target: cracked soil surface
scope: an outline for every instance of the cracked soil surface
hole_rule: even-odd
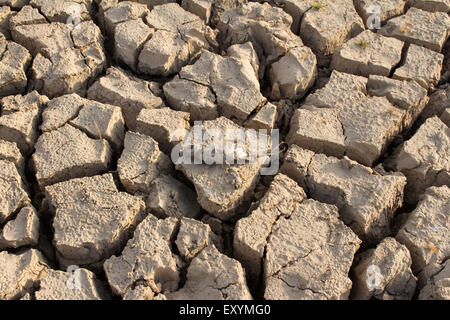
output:
[[[259,1],[235,0],[0,0],[0,300],[110,300],[228,299],[237,300],[373,299],[390,300],[431,299],[450,300],[450,0],[293,0]],[[172,159],[180,140],[195,137],[197,120],[202,122],[203,129],[224,134],[227,129],[248,129],[279,133],[279,140],[265,139],[258,147],[270,151],[271,164],[263,159],[238,163],[182,163]],[[379,28],[371,28],[371,4],[380,6]],[[214,136],[206,138],[215,155],[219,154]],[[256,142],[249,139],[240,152],[246,155]],[[267,175],[264,170],[275,163],[280,170]],[[183,155],[192,151],[183,143]]]

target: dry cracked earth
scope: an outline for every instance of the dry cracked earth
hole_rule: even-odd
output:
[[[0,299],[294,299],[450,299],[450,40],[450,0],[282,0],[257,2],[242,0],[136,0],[0,0]],[[229,128],[280,129],[279,170],[276,175],[261,175],[262,161],[249,164],[173,164],[170,151],[177,144],[172,135],[179,129],[191,130],[195,121],[202,121],[207,127],[222,130]],[[379,5],[380,28],[368,28],[371,5]]]

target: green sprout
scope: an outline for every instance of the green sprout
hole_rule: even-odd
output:
[[[391,115],[393,115],[394,114],[396,110],[395,109],[391,107],[391,108],[388,109],[388,113]]]
[[[324,5],[318,2],[316,2],[312,4],[312,8],[314,8],[316,10],[321,10],[324,6]]]
[[[364,40],[360,40],[359,45],[364,49],[365,49],[369,46],[369,42],[368,42]]]

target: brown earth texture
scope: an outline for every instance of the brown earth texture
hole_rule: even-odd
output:
[[[450,0],[286,0],[264,1],[230,0],[0,0],[0,300],[195,300],[199,299],[264,300],[450,300]],[[208,151],[220,156],[220,140],[210,136],[199,145],[187,145],[201,123],[201,132],[265,132],[257,147],[268,152],[266,158],[248,159],[256,140],[250,140],[230,153],[244,155],[241,162],[175,161],[174,149],[186,156]]]

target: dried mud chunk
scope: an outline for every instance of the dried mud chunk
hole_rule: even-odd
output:
[[[424,109],[429,100],[427,96],[427,90],[419,85],[416,81],[402,81],[380,76],[370,75],[367,85],[368,93],[373,96],[378,96],[380,97],[385,96],[394,106],[407,110],[403,120],[403,124],[404,128],[409,128],[418,117]]]
[[[281,173],[286,175],[290,178],[297,182],[302,188],[307,188],[307,177],[309,165],[315,154],[315,152],[305,149],[303,149],[297,146],[293,145],[288,150],[285,155],[284,161],[280,169]]]
[[[228,10],[221,16],[218,26],[220,32],[219,37],[226,46],[243,43],[247,41],[251,41],[260,58],[261,65],[258,73],[261,79],[266,67],[270,72],[270,78],[272,89],[272,99],[288,98],[293,99],[303,96],[306,90],[314,83],[316,76],[316,58],[310,49],[304,46],[302,40],[290,30],[292,17],[279,8],[273,7],[267,3],[262,4],[250,3],[237,8]]]
[[[439,82],[441,76],[441,72],[444,56],[426,48],[418,46],[412,44],[408,49],[404,65],[397,69],[396,70],[393,76],[394,79],[405,80],[415,80],[422,86],[427,89]]]
[[[297,47],[290,50],[278,61],[272,64],[269,72],[272,85],[272,98],[277,99],[298,99],[304,96],[309,88],[313,85],[317,76],[316,61],[316,57],[308,47]]]
[[[150,136],[157,141],[162,151],[169,155],[174,145],[175,145],[182,140],[182,135],[180,138],[178,131],[181,130],[187,130],[190,128],[189,121],[189,114],[181,111],[175,111],[166,107],[167,108],[148,110],[150,109],[143,109],[139,114],[137,119],[136,132]]]
[[[199,19],[197,16],[183,9],[176,3],[170,3],[155,7],[146,18],[147,23],[153,28],[171,31],[176,31],[182,25]]]
[[[118,191],[111,174],[75,179],[50,186],[45,188],[45,196],[55,217],[53,222],[54,234],[53,243],[56,249],[57,257],[60,264],[65,267],[72,265],[88,265],[100,262],[114,254],[125,244],[129,231],[143,218],[144,205],[143,201],[124,192]]]
[[[137,71],[139,53],[146,42],[153,33],[154,31],[149,26],[144,23],[142,19],[137,19],[123,22],[116,26],[115,31],[115,50],[116,58],[120,60],[130,67],[132,70]]]
[[[374,7],[374,2],[370,0],[354,0],[355,7],[358,13],[362,18],[367,28],[371,27],[375,20],[369,20],[372,15],[380,10],[379,15],[380,23],[384,23],[387,20],[404,13],[406,2],[405,0],[380,0],[375,3],[380,8]]]
[[[429,96],[430,98],[428,103],[423,111],[421,115],[421,119],[426,119],[433,116],[441,116],[444,111],[450,104],[450,86],[445,89],[439,89],[434,92]]]
[[[16,218],[6,223],[2,230],[0,230],[0,248],[17,248],[23,246],[34,246],[38,243],[39,235],[39,218],[34,207],[28,206],[21,209]]]
[[[169,158],[159,150],[158,144],[153,138],[133,132],[127,132],[125,136],[124,149],[121,156],[118,161],[117,169],[120,180],[128,192],[132,193],[141,192],[149,194],[151,184],[157,177],[164,173],[168,174],[173,170],[173,166]]]
[[[295,144],[302,147],[329,155],[343,156],[345,152],[345,142],[346,138],[344,132],[339,116],[339,110],[328,108],[320,108],[310,105],[304,105],[296,110],[291,120],[291,127],[287,139],[290,144]]]
[[[179,72],[181,68],[197,56],[202,48],[212,49],[211,45],[216,46],[215,37],[216,33],[202,22],[197,16],[183,9],[176,3],[167,3],[155,6],[151,11],[127,2],[122,2],[105,12],[106,27],[109,34],[114,34],[115,40],[116,57],[128,65],[131,69],[145,74],[163,76],[167,76]]]
[[[95,139],[106,139],[116,151],[122,147],[125,132],[124,124],[124,120],[122,116],[121,108],[88,100],[85,100],[85,104],[76,118],[70,121],[70,124],[80,129]]]
[[[253,190],[259,177],[259,170],[261,169],[263,161],[262,157],[256,157],[255,161],[245,161],[245,164],[239,164],[239,160],[245,160],[238,157],[233,163],[228,163],[224,157],[218,160],[224,164],[219,164],[215,161],[210,165],[202,162],[201,164],[186,163],[182,157],[176,166],[177,169],[183,172],[188,179],[194,184],[197,194],[198,203],[207,211],[218,218],[225,220],[231,219]],[[245,134],[242,128],[226,118],[222,117],[215,120],[203,122],[201,129],[208,131],[215,130],[220,131],[224,137],[227,133],[227,129],[232,130],[240,130]],[[213,139],[205,144],[220,149],[219,142]],[[256,143],[251,135],[246,138],[246,143]],[[242,151],[246,153],[250,152],[249,146],[245,145]],[[236,145],[232,152],[235,154],[236,149],[241,147]],[[262,138],[260,143],[264,143]],[[189,142],[187,147],[190,147]]]
[[[34,7],[39,9],[42,14],[51,22],[56,22],[67,23],[71,22],[70,18],[74,19],[73,23],[75,26],[75,17],[80,19],[80,21],[91,20],[90,13],[93,8],[93,4],[94,0],[60,0],[56,1],[52,0],[30,0],[29,4]]]
[[[140,72],[147,74],[154,75],[168,76],[175,73],[179,72],[182,66],[186,64],[190,59],[190,51],[188,46],[182,38],[182,36],[176,32],[161,30],[157,30],[149,41],[145,43],[139,56],[138,68]]]
[[[103,31],[109,36],[114,33],[112,29],[109,33],[109,30],[106,30],[105,15],[107,11],[108,10],[114,6],[116,6],[119,4],[119,0],[96,0],[97,7],[97,11],[94,17],[102,30]],[[122,1],[122,4],[132,3],[136,4],[136,3],[128,1]]]
[[[238,220],[235,227],[233,245],[233,253],[235,258],[241,261],[252,281],[258,281],[260,274],[268,240],[272,232],[273,227],[276,222],[283,217],[289,217],[296,203],[302,202],[307,197],[302,188],[294,181],[282,174],[275,175],[275,177],[268,190],[260,201],[257,208],[251,212],[249,216]]]
[[[273,300],[280,299],[325,299],[330,300],[347,299],[353,282],[347,277],[355,254],[361,242],[355,234],[339,220],[336,206],[321,203],[310,198],[302,202],[293,203],[290,216],[281,216],[279,220],[275,222],[270,236],[268,240],[264,265],[265,299]]]
[[[385,26],[381,28],[380,33],[385,36],[394,37],[406,42],[426,47],[437,52],[441,51],[450,34],[450,18],[446,13],[440,12],[433,13],[421,10],[413,7],[408,10],[405,15],[400,16],[389,20]]]
[[[86,88],[84,80],[90,78],[90,69],[85,65],[83,56],[78,50],[68,49],[51,60],[48,59],[40,54],[37,55],[33,62],[32,70],[33,78],[35,82],[34,88],[50,97],[55,97],[61,94],[66,93],[76,92],[82,94],[83,96]],[[68,73],[62,77],[58,75],[64,71]]]
[[[59,128],[63,126],[71,120],[77,117],[80,111],[84,106],[87,100],[83,98],[76,94],[69,94],[50,100],[47,104],[47,106],[42,113],[42,123],[40,126],[40,130],[44,132],[48,132]]]
[[[200,53],[201,48],[212,50],[211,44],[215,45],[215,32],[207,26],[195,15],[183,9],[176,3],[170,3],[155,7],[146,18],[146,22],[152,27],[156,29],[155,33],[144,46],[139,56],[139,71],[146,74],[154,75],[167,76],[179,72],[182,67],[187,64]]]
[[[182,183],[170,176],[162,175],[154,179],[150,187],[150,192],[147,201],[147,205],[151,212],[163,217],[172,217],[179,218],[181,217],[198,218],[200,214],[201,209],[196,199],[196,193],[191,189]]]
[[[374,244],[390,234],[391,223],[395,211],[403,204],[403,190],[406,184],[406,178],[400,173],[394,173],[382,175],[347,158],[341,160],[321,154],[315,154],[310,151],[301,149],[296,146],[291,146],[287,153],[285,161],[281,168],[281,172],[289,175],[308,190],[311,197],[322,202],[334,204],[339,210],[342,220],[348,225],[364,240]]]
[[[274,128],[277,115],[277,108],[273,103],[267,102],[253,117],[249,119],[245,125],[245,127],[250,128],[257,130],[264,129],[269,131]]]
[[[247,287],[245,277],[245,272],[239,262],[222,254],[213,246],[208,246],[199,253],[192,261],[188,268],[185,286],[176,292],[164,295],[169,300],[247,300],[251,300],[252,297]]]
[[[143,19],[149,12],[148,8],[143,4],[131,1],[121,1],[117,3],[117,0],[109,3],[104,2],[100,4],[100,8],[103,12],[103,16],[100,16],[104,24],[107,33],[110,37],[114,36],[116,26],[123,22],[135,20],[139,19]]]
[[[291,121],[291,127],[288,138],[290,144],[297,143],[302,147],[312,148],[315,152],[325,152],[331,156],[342,157],[344,150],[348,157],[370,167],[378,159],[392,140],[402,129],[402,122],[406,111],[397,108],[390,103],[386,97],[369,97],[366,90],[367,78],[339,72],[334,70],[327,85],[307,97],[305,101],[305,108],[298,109]],[[311,123],[315,124],[313,132],[309,132]],[[301,117],[303,115],[307,116],[308,122],[304,122]]]
[[[164,30],[157,30],[150,40],[144,46],[139,56],[139,63],[138,68],[140,72],[151,75],[160,76],[168,76],[179,72],[183,66],[187,65],[191,61],[198,56],[202,48],[212,50],[208,40],[215,37],[213,31],[199,21],[195,21],[180,26],[177,32]]]
[[[33,8],[32,6],[27,5],[22,8],[17,14],[10,18],[10,28],[13,29],[18,26],[22,25],[41,24],[47,23],[47,21],[45,17],[41,14],[37,8]]]
[[[147,109],[160,108],[163,104],[162,99],[157,96],[157,92],[153,89],[156,85],[155,83],[146,81],[133,76],[118,68],[112,67],[107,70],[106,76],[99,78],[89,89],[87,95],[89,99],[121,107],[124,119],[126,124],[129,129],[134,129],[136,125],[136,119],[139,113],[143,109]]]
[[[27,85],[27,79],[26,72],[31,61],[31,56],[26,48],[16,43],[7,41],[3,38],[0,37],[0,96],[3,96],[21,93],[25,92]]]
[[[256,51],[260,54],[264,53],[265,59],[263,65],[270,64],[280,58],[292,48],[304,46],[302,40],[291,31],[292,17],[279,8],[274,7],[267,3],[260,4],[260,3],[251,2],[235,8],[225,11],[221,16],[217,27],[220,31],[219,37],[222,43],[227,47],[234,44],[241,44],[247,41],[251,41]]]
[[[353,75],[333,70],[328,81],[325,86],[329,85],[331,90],[327,90],[325,96],[311,95],[316,99],[314,99],[318,104],[319,107],[328,107],[328,105],[336,102],[330,99],[335,97],[333,90],[348,90],[348,96],[352,97],[355,91],[359,91],[366,94],[367,78],[362,76]],[[345,95],[340,103],[347,101]]]
[[[168,290],[177,290],[179,279],[179,273],[177,265],[177,258],[171,251],[172,241],[176,234],[178,227],[177,219],[173,218],[168,218],[164,220],[159,220],[152,215],[148,215],[143,222],[138,225],[132,239],[127,244],[120,256],[114,256],[104,262],[103,266],[109,283],[114,293],[122,296],[126,296],[128,292],[140,284],[150,288],[153,293],[159,293]]]
[[[0,223],[3,223],[5,221],[18,210],[30,202],[28,195],[24,189],[25,187],[23,183],[22,179],[17,170],[14,164],[10,161],[0,160],[0,188],[2,191],[0,199]]]
[[[40,128],[43,132],[47,132],[58,129],[68,123],[79,129],[95,139],[99,139],[106,138],[117,150],[121,147],[124,134],[124,123],[120,108],[111,105],[103,104],[85,99],[80,97],[76,94],[72,94],[53,99],[48,103],[48,107],[43,111],[43,122]]]
[[[370,249],[362,253],[360,261],[354,270],[356,276],[355,281],[353,298],[359,300],[368,300],[372,298],[383,300],[411,300],[415,292],[416,284],[416,279],[411,270],[411,257],[408,249],[393,238],[387,237],[374,249]]]
[[[15,9],[19,9],[28,3],[31,0],[0,0],[0,5],[5,5],[10,6],[10,7]]]
[[[10,20],[14,15],[10,8],[6,6],[0,6],[0,35],[2,35],[6,37],[6,38],[10,38],[9,26]]]
[[[422,10],[433,12],[447,12],[447,14],[450,10],[450,1],[448,0],[408,0],[408,4],[413,7],[415,7]]]
[[[397,241],[405,245],[410,251],[413,263],[413,270],[423,284],[442,267],[441,264],[450,256],[450,221],[448,217],[450,210],[450,188],[445,185],[440,187],[431,187],[426,190],[415,210],[408,215],[408,219],[399,231],[396,237]]]
[[[103,70],[106,60],[103,50],[103,39],[97,26],[91,20],[80,23],[76,29],[71,29],[68,24],[58,23],[24,25],[16,26],[12,31],[13,39],[28,49],[35,57],[31,69],[33,87],[50,97],[74,92],[84,96],[91,81]]]
[[[311,9],[312,3],[306,1],[298,0],[278,0],[270,2],[277,6],[281,8],[292,17],[293,21],[291,25],[291,29],[294,34],[299,34],[300,28],[300,23],[303,16],[307,11]]]
[[[145,283],[137,282],[134,288],[130,288],[123,297],[123,300],[133,300],[131,301],[140,300],[152,300],[155,295],[151,288],[147,286],[146,285]]]
[[[261,78],[260,69],[260,62],[257,54],[252,43],[253,42],[246,42],[242,44],[235,44],[228,47],[227,51],[227,55],[234,58],[238,60],[249,62],[254,70],[257,77]]]
[[[32,157],[33,165],[38,183],[41,188],[51,184],[79,177],[93,175],[106,171],[108,167],[111,157],[111,148],[106,140],[97,140],[89,138],[86,134],[68,124],[56,130],[44,133],[39,138],[36,144],[36,151]]]
[[[380,156],[383,151],[392,138],[401,130],[402,119],[405,112],[395,107],[384,97],[371,97],[367,95],[366,87],[367,85],[367,78],[351,75],[344,73],[333,71],[330,80],[324,88],[320,89],[313,94],[307,97],[306,103],[321,108],[329,108],[336,109],[338,118],[342,124],[343,133],[346,138],[345,142],[348,156],[366,165],[371,165],[376,158]],[[367,112],[370,107],[371,113]],[[373,119],[368,121],[368,117]],[[335,156],[342,156],[338,154]]]
[[[223,57],[207,51],[203,51],[199,59],[192,65],[184,67],[179,74],[181,79],[192,81],[210,88],[215,95],[220,114],[230,118],[234,118],[240,121],[245,121],[254,109],[266,102],[266,98],[260,93],[260,85],[258,80],[250,63],[244,63],[229,57]]]
[[[339,0],[337,1],[331,1],[324,3],[320,3],[324,6],[319,10],[312,8],[305,13],[302,20],[300,30],[300,34],[305,44],[312,48],[319,57],[319,62],[327,56],[331,54],[349,39],[352,38],[364,30],[364,23],[357,13],[351,0]]]
[[[37,285],[38,281],[45,277],[48,268],[46,260],[40,252],[34,249],[32,249],[16,254],[10,254],[6,251],[0,252],[0,268],[2,271],[0,277],[0,300],[10,300],[17,299],[25,295],[30,290]]]
[[[414,81],[403,81],[392,79],[386,77],[374,75],[370,75],[367,85],[368,93],[375,96],[386,96],[389,101],[400,108],[408,110],[412,107],[414,107],[428,103],[427,94],[427,90],[420,86]],[[421,113],[416,111],[414,114]]]
[[[72,31],[71,36],[73,40],[75,48],[79,50],[85,59],[85,63],[91,71],[92,75],[88,80],[84,89],[83,87],[83,93],[85,93],[88,87],[97,76],[102,72],[106,65],[106,57],[103,48],[103,37],[100,30],[95,23],[91,21],[87,21],[80,24]]]
[[[198,255],[203,249],[212,244],[211,234],[212,235],[211,230],[209,226],[199,221],[191,219],[186,218],[181,220],[180,225],[179,231],[175,243],[181,256],[182,256],[185,261],[190,261]]]
[[[37,56],[40,52],[48,61],[50,58],[54,59],[72,48],[73,50],[73,42],[70,36],[71,31],[68,25],[61,23],[53,23],[51,24],[46,23],[42,24],[19,25],[12,29],[12,36],[15,41],[28,49],[32,55]]]
[[[23,177],[24,176],[25,164],[25,160],[21,154],[20,151],[17,146],[16,143],[0,140],[0,160],[5,160],[10,161],[14,163],[18,171],[22,176]]]
[[[251,45],[246,43],[239,48],[227,51],[230,57],[222,57],[207,51],[203,51],[198,61],[193,65],[184,67],[178,76],[164,85],[164,91],[170,105],[177,109],[190,112],[192,120],[211,120],[217,118],[219,113],[243,123],[250,114],[266,100],[261,94],[255,63],[255,53]],[[238,59],[237,55],[239,50],[241,51]]]
[[[427,284],[421,291],[419,296],[419,300],[450,300],[450,260],[448,260],[443,264],[443,268],[429,280]]]
[[[182,0],[182,4],[181,5],[183,9],[196,15],[206,22],[207,24],[210,20],[210,18],[212,14],[214,2],[213,0]]]
[[[448,154],[450,146],[450,130],[438,117],[433,117],[426,120],[425,122],[414,135],[414,136],[397,149],[392,158],[387,160],[387,165],[402,173],[407,177],[408,181],[405,191],[405,199],[407,203],[413,204],[417,202],[421,194],[423,194],[426,188],[435,184],[438,174],[450,171],[450,160]]]
[[[208,86],[196,83],[197,82],[180,79],[179,76],[175,76],[172,80],[166,83],[163,87],[165,96],[169,105],[174,109],[190,113],[190,119],[195,120],[212,120],[218,117],[218,114],[215,96],[213,92]]]
[[[74,273],[55,270],[49,270],[47,274],[40,282],[40,288],[34,293],[37,300],[102,300],[110,298],[103,287],[103,284],[96,278],[95,274],[88,270],[82,268],[74,270]],[[69,283],[75,286],[69,288]],[[76,280],[71,282],[74,276]]]
[[[219,22],[222,15],[227,10],[235,8],[240,7],[247,4],[249,0],[213,0],[213,10],[212,15],[210,20],[210,24],[213,26],[217,26]],[[206,1],[210,1],[212,0],[208,0]]]
[[[403,42],[393,38],[388,38],[375,33],[370,30],[366,30],[344,44],[339,50],[334,53],[331,64],[331,68],[340,71],[368,77],[373,74],[378,75],[389,76],[393,68],[400,62],[403,46]]]

